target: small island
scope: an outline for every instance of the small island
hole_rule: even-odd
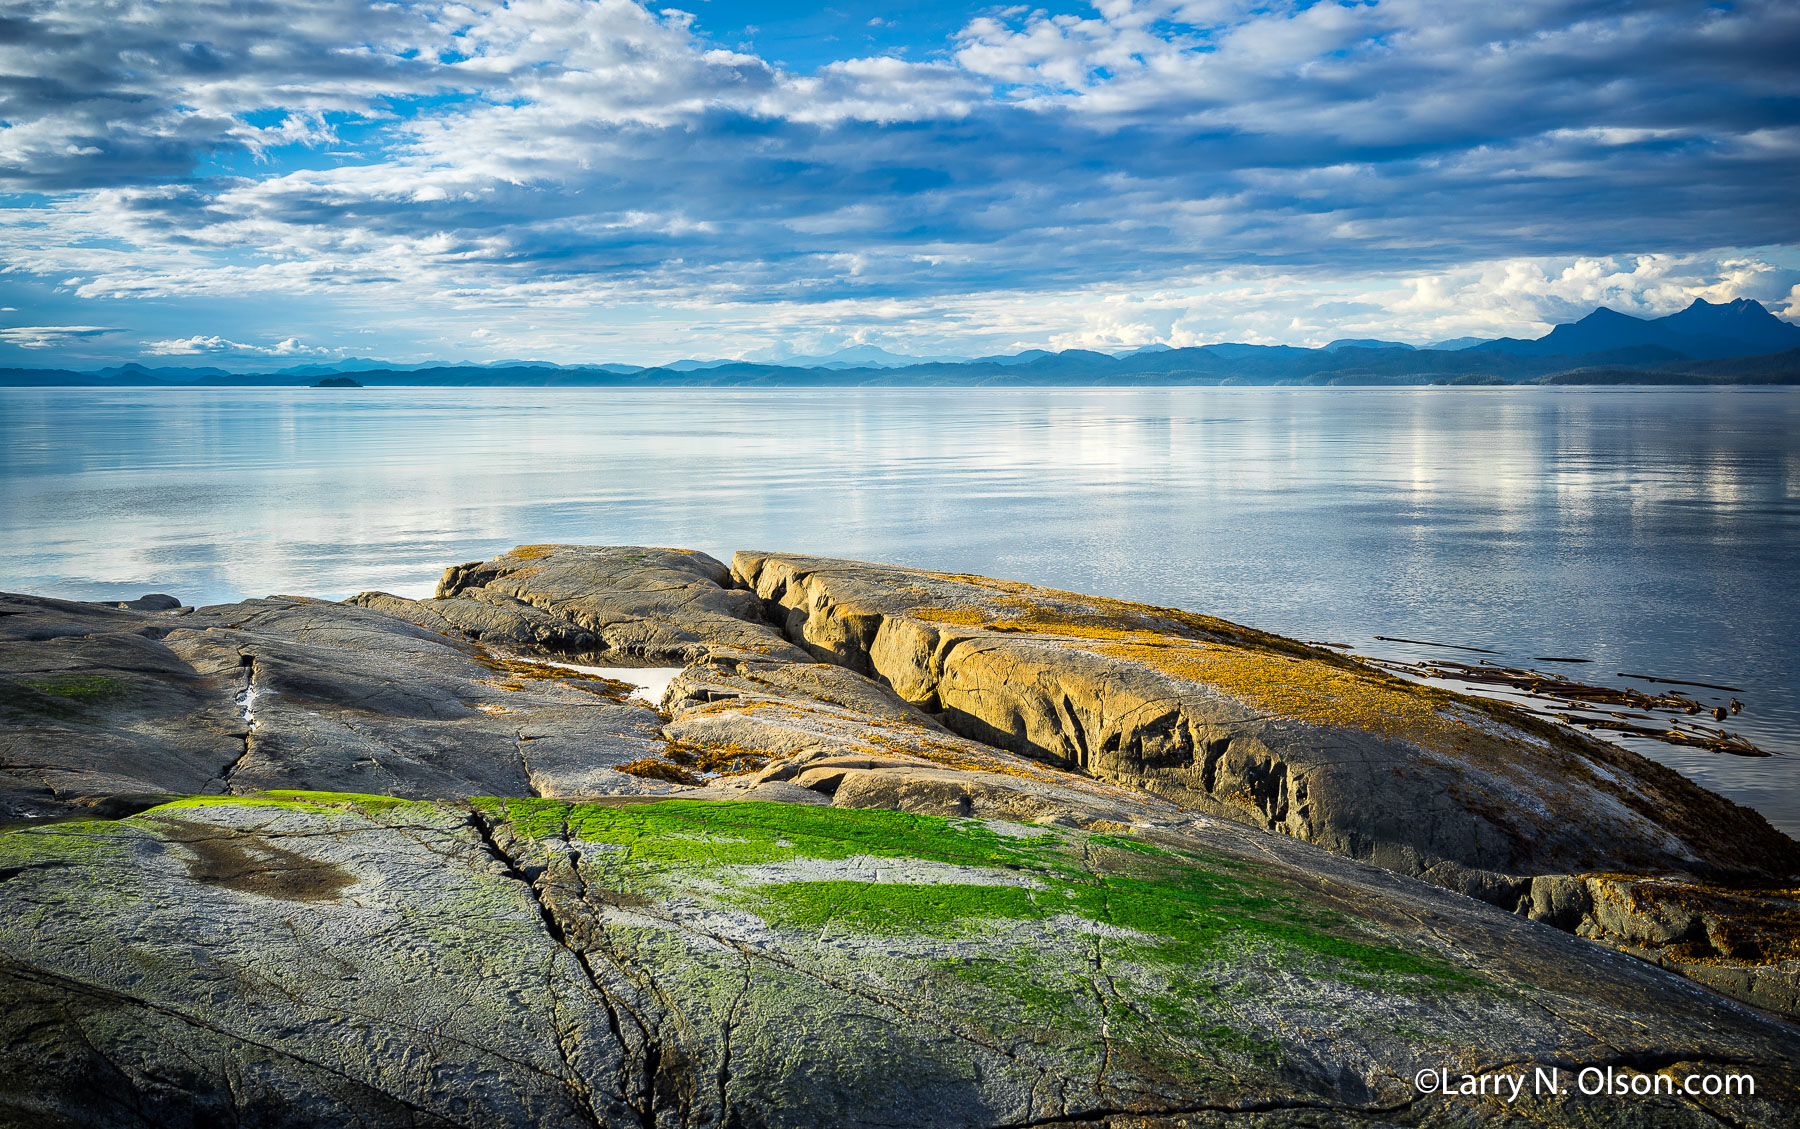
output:
[[[358,381],[348,376],[335,376],[322,379],[310,386],[314,388],[360,388],[365,386]]]

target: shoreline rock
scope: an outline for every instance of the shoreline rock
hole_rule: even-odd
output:
[[[1606,1064],[1643,1071],[1753,1062],[1762,1088],[1750,1104],[1670,1102],[1660,1115],[1692,1124],[1771,1122],[1800,1111],[1797,1028],[1714,994],[1800,1015],[1799,846],[1743,809],[1640,757],[1495,704],[1405,682],[1341,655],[1204,616],[982,578],[789,554],[739,553],[730,568],[700,553],[639,547],[529,546],[448,571],[431,600],[366,593],[340,605],[291,596],[185,610],[0,596],[0,813],[0,869],[0,1047],[0,1116],[107,1125],[112,1102],[254,1124],[444,1123],[533,1124],[872,1124],[900,1102],[919,1124],[1093,1123],[1211,1111],[1314,1124],[1502,1122],[1506,1104],[1430,1102],[1404,1085],[1413,1062]],[[658,704],[556,663],[683,666]],[[1556,1099],[1531,1108],[1544,1124],[1629,1122],[1637,1106]],[[516,981],[525,966],[551,969],[552,987],[457,1003],[461,980]],[[347,976],[414,986],[417,1000],[379,988],[350,1021],[327,1004]],[[422,913],[408,941],[434,971],[420,982],[375,939]],[[127,1065],[94,1095],[76,1081],[102,1059]],[[942,852],[972,836],[990,846],[978,865]],[[452,1028],[407,1025],[434,1009]],[[832,1031],[803,1063],[793,1049]]]
[[[1219,819],[1123,833],[778,803],[658,800],[621,806],[513,798],[451,803],[323,792],[182,800],[115,823],[69,824],[0,836],[0,1046],[0,1117],[37,1125],[235,1124],[544,1126],[1177,1124],[1202,1110],[1268,1114],[1266,1123],[1322,1126],[1476,1124],[1777,1124],[1799,1109],[1793,1026],[1740,1009],[1669,973],[1426,885]],[[1669,1094],[1628,1103],[1580,1095],[1568,1078],[1581,1067],[1682,1075],[1753,1071],[1758,1094],[1697,1101]],[[1420,1094],[1410,1080],[1419,1069],[1480,1073],[1561,1070],[1565,1094],[1528,1093],[1520,1105]]]

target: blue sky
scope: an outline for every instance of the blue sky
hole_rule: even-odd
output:
[[[1783,0],[1728,3],[1390,0],[1344,3],[1124,0],[1034,6],[849,4],[813,9],[740,0],[544,0],[370,3],[360,0],[13,0],[0,24],[0,364],[93,366],[124,361],[262,369],[335,358],[661,362],[685,356],[781,357],[867,343],[927,354],[1242,341],[1317,345],[1342,336],[1424,342],[1468,335],[1535,334],[1601,304],[1644,316],[1746,295],[1800,319],[1800,6]]]

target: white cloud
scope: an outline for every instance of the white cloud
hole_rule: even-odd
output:
[[[1655,318],[1679,311],[1697,298],[1720,303],[1744,296],[1778,305],[1799,274],[1754,255],[1641,255],[1620,258],[1518,259],[1476,264],[1409,280],[1410,295],[1388,306],[1389,324],[1405,324],[1429,339],[1468,336],[1540,336],[1555,324],[1575,320],[1601,305],[1638,317]]]
[[[195,335],[185,338],[145,341],[143,348],[148,353],[161,356],[184,356],[226,354],[272,357],[293,357],[330,355],[337,351],[326,348],[307,346],[294,337],[287,338],[270,345],[261,346],[234,341],[215,335]]]
[[[28,349],[41,349],[65,346],[74,342],[107,334],[116,331],[107,327],[76,325],[72,326],[35,326],[0,328],[0,343]]]
[[[224,0],[184,0],[179,4],[123,5],[105,0],[23,0],[8,7],[9,32],[0,49],[0,91],[0,179],[24,188],[77,186],[184,174],[197,154],[220,145],[241,145],[254,152],[279,144],[327,142],[334,136],[322,115],[380,116],[389,97],[433,93],[452,84],[430,50],[447,36],[456,6],[370,4],[357,0],[312,0],[270,8]],[[274,112],[281,120],[259,126],[253,118]]]

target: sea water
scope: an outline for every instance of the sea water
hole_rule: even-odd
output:
[[[1800,834],[1800,390],[1768,389],[654,389],[0,389],[0,534],[7,548],[3,589],[81,599],[120,599],[160,590],[197,604],[284,592],[338,598],[369,589],[426,596],[444,567],[534,542],[673,545],[728,559],[734,549],[788,550],[971,572],[1189,609],[1389,658],[1466,657],[1470,654],[1381,641],[1386,636],[1487,648],[1500,663],[1557,655],[1594,661],[1550,669],[1600,682],[1624,671],[1742,687],[1747,709],[1726,727],[1785,755],[1758,761],[1632,740],[1636,747]]]

